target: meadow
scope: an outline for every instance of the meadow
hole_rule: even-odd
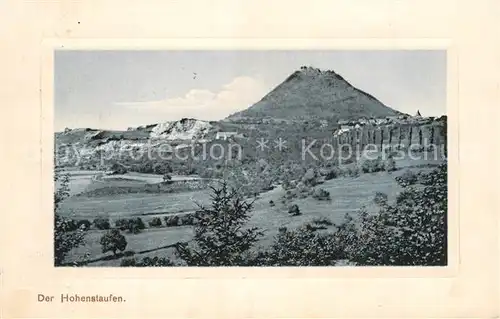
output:
[[[377,192],[386,194],[390,203],[394,200],[401,189],[394,177],[404,174],[406,167],[397,171],[389,172],[364,173],[357,176],[343,176],[322,182],[315,186],[330,192],[330,199],[321,201],[310,196],[282,201],[286,191],[280,185],[258,195],[254,200],[248,227],[259,227],[265,233],[258,243],[258,247],[267,247],[272,241],[280,227],[295,228],[319,218],[327,218],[332,224],[326,228],[333,230],[336,224],[340,224],[346,214],[356,214],[362,209],[369,211],[376,211],[377,207],[373,200]],[[191,213],[198,209],[198,204],[206,205],[210,203],[210,193],[208,189],[175,193],[161,193],[157,194],[141,193],[95,196],[88,190],[94,190],[99,187],[106,188],[129,186],[138,187],[154,180],[155,176],[138,175],[134,173],[129,174],[134,178],[128,178],[128,173],[123,176],[96,181],[92,178],[97,172],[73,172],[70,180],[71,196],[61,203],[60,210],[61,214],[76,220],[83,219],[108,218],[112,226],[117,219],[122,218],[140,217],[147,226],[153,217],[161,217],[162,221],[165,216]],[[100,239],[106,230],[91,229],[86,231],[85,244],[73,250],[66,260],[68,262],[79,262],[85,256],[87,266],[118,266],[122,258],[132,254],[139,257],[173,257],[173,245],[180,241],[189,241],[193,235],[193,226],[166,227],[163,223],[161,227],[148,227],[137,234],[122,232],[128,241],[125,253],[114,258],[110,253],[101,253]],[[302,214],[294,217],[288,213],[288,206],[297,204]],[[413,172],[426,171],[431,169],[419,162],[416,167],[411,168]]]

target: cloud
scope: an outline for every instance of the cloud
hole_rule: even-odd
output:
[[[262,98],[267,92],[268,88],[265,87],[262,82],[252,77],[246,76],[235,77],[231,82],[223,85],[219,92],[214,92],[204,89],[192,89],[181,97],[176,97],[155,101],[114,103],[117,105],[124,106],[130,109],[141,112],[156,113],[164,117],[166,116],[172,119],[178,119],[184,117],[194,117],[202,119],[219,119],[227,116],[233,113],[247,108]]]

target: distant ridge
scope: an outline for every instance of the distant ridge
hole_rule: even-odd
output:
[[[331,70],[325,71],[316,68],[303,66],[292,74],[259,101],[247,109],[231,115],[226,119],[233,120],[241,118],[277,118],[294,120],[295,119],[322,119],[333,118],[353,120],[361,118],[379,118],[404,114],[385,105],[373,96],[353,86],[340,75]]]

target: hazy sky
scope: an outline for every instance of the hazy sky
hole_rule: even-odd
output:
[[[374,96],[388,106],[406,113],[414,114],[418,108],[424,116],[443,115],[446,111],[446,51],[310,51],[55,51],[55,130],[82,127],[117,129],[190,117],[207,120],[216,120],[248,107],[255,103],[297,69],[304,65],[337,72],[354,86]]]

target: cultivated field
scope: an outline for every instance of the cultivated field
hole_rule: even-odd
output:
[[[255,201],[248,227],[256,226],[263,230],[265,234],[258,245],[267,246],[281,227],[295,228],[316,218],[327,218],[334,224],[342,222],[345,213],[356,214],[362,207],[372,212],[378,208],[372,201],[376,192],[387,193],[389,201],[393,201],[401,189],[394,177],[404,173],[405,168],[391,173],[387,172],[367,173],[354,177],[341,177],[326,181],[315,187],[324,189],[330,193],[330,200],[320,201],[312,197],[292,199],[282,204],[282,200],[285,190],[280,186],[258,195]],[[77,220],[82,219],[92,220],[100,217],[109,218],[112,226],[118,218],[140,217],[146,225],[154,217],[162,217],[193,212],[198,208],[197,204],[210,204],[210,194],[208,190],[187,191],[176,193],[164,193],[152,194],[144,192],[96,196],[92,191],[99,188],[128,187],[142,187],[148,183],[154,183],[159,176],[133,173],[96,180],[95,177],[99,172],[72,171],[70,180],[71,196],[63,202],[60,208],[61,214]],[[131,251],[141,257],[152,256],[172,256],[173,250],[171,246],[177,242],[190,240],[193,235],[193,226],[163,227],[157,228],[149,227],[136,235],[123,232],[128,243],[126,251]],[[118,266],[121,259],[113,259],[107,254],[101,253],[100,237],[104,234],[104,230],[92,229],[86,232],[86,244],[72,251],[67,261],[71,262],[78,261],[82,256],[86,256],[88,266]],[[293,204],[297,204],[302,214],[298,216],[288,215],[287,208]],[[418,167],[411,168],[413,172],[427,171],[430,167],[423,167],[422,163],[417,162]],[[176,177],[178,182],[182,177]],[[188,179],[197,179],[192,176]],[[271,200],[276,205],[271,205]],[[328,227],[333,229],[334,225]]]

